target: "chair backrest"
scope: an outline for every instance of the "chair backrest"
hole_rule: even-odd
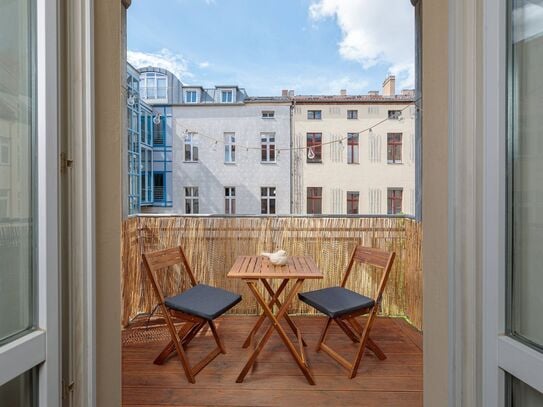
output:
[[[144,266],[151,281],[152,286],[159,300],[160,304],[164,304],[164,296],[155,274],[156,271],[178,264],[183,264],[184,268],[188,275],[192,286],[196,286],[197,282],[192,271],[181,246],[143,254]]]
[[[380,302],[385,287],[395,258],[395,252],[389,252],[378,249],[357,245],[353,251],[346,271],[340,286],[345,287],[346,284],[353,267],[355,261],[360,263],[365,264],[383,269],[383,273],[378,287],[377,294],[375,299],[376,303]]]

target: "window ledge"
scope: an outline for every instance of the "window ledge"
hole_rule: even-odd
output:
[[[232,166],[234,166],[238,163],[234,162],[224,162],[225,165]]]
[[[199,160],[195,160],[191,161],[184,160],[183,163],[190,164],[198,163],[200,162]]]
[[[260,163],[264,165],[273,165],[277,164],[277,161],[261,161]]]

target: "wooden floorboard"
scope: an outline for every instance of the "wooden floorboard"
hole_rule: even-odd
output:
[[[159,367],[152,362],[169,338],[163,327],[123,331],[123,406],[199,406],[207,405],[244,406],[376,406],[383,407],[422,406],[422,335],[405,321],[391,318],[377,318],[371,336],[387,355],[387,359],[381,362],[368,350],[364,356],[357,377],[349,381],[345,370],[324,353],[315,351],[315,346],[325,320],[321,317],[293,317],[308,344],[306,354],[316,382],[315,386],[309,385],[275,332],[262,352],[255,367],[241,384],[235,383],[236,378],[249,356],[249,350],[240,347],[257,318],[246,316],[225,316],[216,321],[218,330],[226,346],[227,355],[220,355],[196,377],[196,384],[188,384],[176,355]],[[348,359],[354,357],[357,347],[334,325],[327,339],[327,343]],[[204,331],[187,348],[189,359],[194,364],[215,346],[210,331]],[[288,333],[293,337],[289,328],[284,326]]]

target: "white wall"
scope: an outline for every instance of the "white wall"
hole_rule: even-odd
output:
[[[368,103],[338,104],[297,104],[294,111],[295,147],[306,147],[306,133],[311,132],[322,133],[323,143],[347,137],[347,133],[359,133],[359,164],[347,164],[347,141],[343,140],[343,145],[336,143],[322,146],[322,163],[307,163],[307,153],[305,149],[296,150],[294,161],[294,189],[295,213],[306,213],[306,195],[307,187],[322,187],[322,214],[347,214],[347,191],[356,191],[360,193],[359,214],[387,214],[387,187],[403,188],[402,212],[413,216],[415,212],[415,107],[412,106],[403,111],[403,121],[389,120],[381,124],[370,133],[361,131],[388,117],[388,110],[400,110],[412,102],[407,101],[387,104]],[[402,164],[387,164],[387,133],[402,133]],[[322,110],[322,120],[307,120],[307,110]],[[347,110],[358,110],[358,119],[347,119]],[[370,105],[373,109],[371,113],[367,112]]]
[[[275,132],[277,148],[290,148],[290,104],[273,104],[250,103],[241,105],[226,106],[214,105],[196,105],[173,106],[173,170],[172,187],[173,205],[171,213],[185,213],[185,204],[184,187],[196,185],[199,189],[200,214],[224,214],[224,187],[236,187],[236,214],[260,214],[260,187],[276,187],[276,214],[290,214],[290,157],[288,151],[281,152],[275,164],[261,163],[259,150],[246,150],[247,146],[260,148],[260,132]],[[186,130],[197,133],[196,138],[199,149],[199,162],[191,163],[184,162],[184,134]],[[234,132],[236,136],[236,164],[224,164],[224,132]],[[261,114],[262,110],[275,110],[275,119],[262,119]],[[213,139],[220,140],[216,146]]]

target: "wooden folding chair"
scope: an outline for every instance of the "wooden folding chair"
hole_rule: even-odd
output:
[[[323,289],[299,294],[299,299],[328,316],[325,326],[321,334],[317,347],[317,351],[323,350],[330,356],[348,370],[351,379],[356,376],[360,362],[366,347],[373,351],[380,360],[386,359],[385,354],[370,337],[370,332],[376,316],[395,256],[394,252],[390,253],[376,249],[366,247],[359,245],[354,250],[340,287],[331,287]],[[383,269],[382,275],[375,298],[370,298],[359,294],[346,288],[345,287],[355,261]],[[351,363],[324,342],[332,320],[337,324],[353,342],[360,343],[354,362]],[[369,314],[364,328],[355,318],[364,314]]]
[[[198,284],[183,251],[181,246],[151,253],[143,254],[144,264],[163,313],[171,336],[171,340],[154,361],[155,364],[163,364],[173,353],[177,353],[184,369],[187,379],[191,383],[195,383],[195,376],[220,353],[226,353],[213,321],[241,301],[241,296],[222,289],[202,284]],[[155,275],[157,271],[177,264],[182,264],[190,279],[191,288],[175,296],[164,298],[162,290]],[[205,324],[209,325],[217,346],[214,350],[193,366],[190,365],[185,349],[190,342]],[[177,332],[175,327],[172,318],[176,318],[185,322]]]

